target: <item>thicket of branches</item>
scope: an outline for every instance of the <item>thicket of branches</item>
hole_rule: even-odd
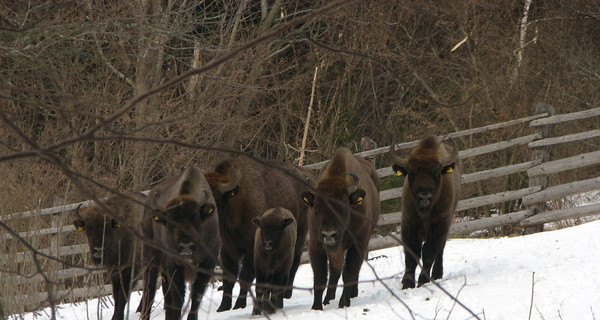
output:
[[[204,168],[229,154],[204,148],[216,148],[247,152],[260,157],[292,161],[299,159],[308,107],[313,94],[313,115],[309,125],[305,164],[325,160],[341,145],[357,151],[361,136],[369,136],[383,146],[393,142],[382,128],[385,123],[399,142],[417,139],[427,133],[446,133],[531,115],[536,102],[545,101],[562,114],[600,106],[600,4],[593,1],[533,0],[526,11],[524,1],[500,1],[471,0],[442,2],[350,1],[332,5],[329,1],[284,0],[92,1],[39,1],[2,2],[0,8],[0,214],[46,207],[107,195],[109,190],[146,190],[192,162]],[[502,166],[530,156],[516,153],[499,159],[478,158],[469,163],[470,168]],[[510,132],[489,133],[482,141],[460,140],[463,148],[511,138]],[[598,146],[584,143],[565,147],[596,150]],[[296,21],[328,5],[333,9]],[[193,70],[206,67],[207,71],[176,79]],[[573,125],[598,128],[599,124],[592,121]],[[526,180],[503,183],[525,186]],[[316,90],[312,93],[312,81],[316,77]],[[179,144],[151,140],[175,141]]]

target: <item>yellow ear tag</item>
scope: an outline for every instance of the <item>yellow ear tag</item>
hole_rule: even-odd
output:
[[[403,175],[402,171],[399,170],[395,172],[395,175],[398,176],[402,176]]]
[[[445,172],[448,173],[449,173],[453,172],[453,168],[452,167],[448,167]]]
[[[309,199],[307,197],[303,197],[304,202],[308,204],[309,203],[310,203]]]
[[[155,216],[154,219],[156,221],[160,221],[160,217],[159,216]]]
[[[356,203],[354,204],[358,205],[362,205],[363,197],[358,197]]]
[[[121,224],[119,223],[117,223],[113,225],[113,227],[120,228],[121,226]]]
[[[84,231],[85,229],[85,227],[79,226],[81,227],[77,227],[77,231]]]
[[[213,208],[210,208],[208,212],[208,214],[212,214],[214,210]]]

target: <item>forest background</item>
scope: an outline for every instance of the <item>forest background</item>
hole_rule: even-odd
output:
[[[418,139],[427,133],[441,134],[532,115],[536,101],[551,104],[558,115],[600,106],[600,2],[590,1],[396,1],[316,1],[250,0],[172,1],[12,1],[0,3],[0,192],[1,214],[57,205],[108,194],[108,190],[146,190],[193,162],[203,168],[230,154],[209,149],[216,148],[243,152],[264,158],[298,161],[309,107],[312,103],[312,115],[308,127],[304,164],[326,160],[341,145],[358,152],[361,137],[368,136],[382,146],[393,142],[382,126],[392,131],[398,142]],[[530,155],[525,153],[476,160],[498,167]],[[510,133],[500,132],[486,136],[491,141],[508,140]],[[459,141],[463,150],[476,143],[467,139]],[[598,129],[598,122],[572,124]],[[205,72],[185,76],[185,72],[206,68]],[[573,148],[599,148],[590,144]]]

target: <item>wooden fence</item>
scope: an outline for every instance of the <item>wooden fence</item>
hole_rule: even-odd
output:
[[[464,148],[459,153],[465,172],[462,177],[463,192],[468,185],[479,185],[478,192],[471,192],[474,196],[464,196],[458,204],[457,212],[467,212],[485,207],[487,212],[495,212],[490,217],[475,218],[470,214],[463,214],[463,220],[454,224],[451,229],[451,236],[465,236],[479,230],[488,230],[508,225],[535,226],[549,222],[600,214],[600,203],[547,211],[545,204],[549,201],[561,200],[570,195],[600,190],[600,177],[565,182],[549,186],[547,177],[569,170],[598,165],[600,161],[600,150],[575,154],[561,159],[551,159],[547,148],[577,141],[592,140],[600,136],[600,130],[596,129],[552,137],[553,127],[569,122],[585,119],[596,121],[600,114],[600,108],[562,115],[554,115],[550,106],[539,104],[535,115],[528,117],[448,134],[442,138],[453,138],[459,141],[483,141],[498,129],[513,133],[512,139]],[[75,232],[69,211],[88,201],[56,207],[5,215],[0,217],[0,223],[8,225],[19,234],[9,234],[0,226],[2,242],[9,252],[2,252],[0,256],[0,270],[5,270],[8,262],[19,265],[18,274],[12,274],[0,271],[0,284],[14,286],[27,293],[17,297],[2,297],[7,305],[9,299],[14,299],[13,304],[23,306],[24,310],[35,308],[51,294],[52,301],[75,301],[109,294],[111,289],[101,271],[75,267],[87,264],[88,248],[84,234]],[[374,237],[369,248],[374,249],[400,245],[393,234],[397,231],[401,216],[399,201],[403,187],[388,187],[381,191],[382,208],[391,208],[391,212],[382,212],[378,225],[393,233]],[[388,156],[389,146],[357,153],[366,158],[374,158],[384,186],[395,184]],[[519,153],[531,155],[527,161],[518,161],[518,156],[505,166],[475,170],[469,166],[469,158],[487,156],[493,158]],[[499,184],[493,181],[510,179],[528,179],[530,185],[522,188],[486,193],[482,185]],[[23,245],[11,245],[19,242],[20,237],[42,253],[68,263],[66,264],[37,255],[26,248],[18,252],[9,248],[23,248]],[[419,141],[411,141],[395,145],[398,153],[407,153]],[[305,166],[317,170],[324,162]]]

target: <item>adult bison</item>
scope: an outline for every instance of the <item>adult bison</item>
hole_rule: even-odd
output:
[[[217,164],[214,171],[205,173],[206,178],[212,189],[219,213],[219,227],[222,244],[221,255],[220,255],[223,268],[223,295],[221,303],[217,311],[221,312],[231,309],[232,301],[232,292],[236,279],[240,279],[240,292],[233,309],[246,307],[247,292],[254,278],[254,241],[256,226],[252,223],[252,219],[261,215],[269,208],[282,207],[292,212],[297,222],[297,239],[294,251],[294,257],[285,294],[285,299],[291,297],[294,278],[300,262],[301,255],[307,232],[307,209],[299,195],[310,187],[314,181],[314,177],[308,170],[289,163],[274,161],[256,161],[248,159],[228,159]]]
[[[267,210],[262,216],[253,218],[252,221],[257,227],[255,235],[254,263],[256,278],[256,298],[252,314],[259,315],[263,312],[267,314],[274,313],[276,308],[283,308],[283,301],[284,289],[288,283],[289,274],[294,258],[295,247],[297,238],[297,226],[296,221],[293,215],[289,210],[279,207],[275,207]]]
[[[150,217],[153,225],[149,228],[144,229],[145,235],[153,240],[155,244],[160,244],[164,248],[150,250],[154,253],[148,263],[161,271],[163,282],[162,287],[165,298],[166,320],[177,320],[181,318],[186,286],[186,281],[190,283],[191,293],[191,308],[187,320],[198,320],[197,311],[205,289],[212,276],[217,259],[220,246],[218,231],[218,216],[215,202],[208,184],[199,168],[193,165],[186,168],[181,174],[156,186],[150,191],[147,202],[146,215]],[[154,299],[153,291],[149,289],[151,294],[150,301]]]
[[[379,198],[380,182],[379,177],[372,163],[360,157],[353,155],[348,148],[340,148],[335,153],[332,160],[325,165],[317,182],[315,193],[305,192],[302,197],[312,209],[309,213],[310,240],[309,253],[314,276],[314,301],[312,309],[317,310],[323,310],[323,304],[328,304],[335,296],[337,283],[341,274],[345,285],[339,303],[340,308],[350,306],[350,298],[358,296],[358,279],[361,266],[368,253],[368,243],[374,226],[377,222],[380,211],[380,202]],[[325,298],[321,301],[327,280],[327,268],[329,260],[329,281]]]
[[[403,289],[415,287],[415,270],[418,259],[422,256],[422,269],[418,281],[418,287],[432,280],[441,279],[443,274],[443,253],[449,230],[460,193],[460,185],[461,167],[457,146],[453,141],[453,148],[441,143],[436,135],[430,135],[421,140],[418,145],[406,159],[401,159],[393,153],[393,144],[390,150],[393,162],[392,167],[397,176],[405,176],[402,199],[403,205],[401,227],[401,235],[404,246],[405,260],[405,273],[402,280]]]
[[[92,260],[94,264],[108,268],[110,277],[115,308],[112,319],[124,319],[124,310],[134,283],[142,278],[141,274],[143,269],[142,244],[141,239],[131,231],[141,233],[144,208],[143,206],[146,196],[140,193],[124,193],[126,194],[113,196],[105,200],[93,202],[87,208],[75,210],[75,218],[73,223],[77,230],[85,232],[87,237]],[[142,314],[148,316],[149,306],[145,308],[141,304],[137,311],[142,311]]]

